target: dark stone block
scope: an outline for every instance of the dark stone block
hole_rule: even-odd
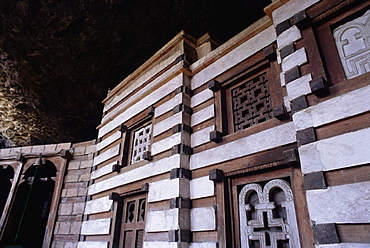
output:
[[[306,190],[321,189],[326,189],[327,187],[325,177],[325,175],[323,171],[317,171],[319,172],[315,172],[309,173],[304,175],[304,182],[305,188]]]
[[[288,83],[300,77],[301,77],[301,75],[300,71],[299,66],[296,66],[292,68],[285,72],[285,82]]]
[[[186,61],[186,55],[184,54],[180,55],[175,59],[175,62],[176,64],[183,60]]]
[[[216,169],[214,169],[209,171],[209,180],[211,180],[217,182],[222,182],[224,179],[225,178],[224,173],[222,170]]]
[[[191,171],[187,169],[183,168],[175,168],[170,171],[170,179],[182,178],[189,179],[190,181],[191,177]]]
[[[147,110],[147,114],[151,116],[154,116],[155,112],[155,108],[152,106],[150,106]]]
[[[318,77],[310,81],[310,87],[313,94],[318,97],[324,97],[330,94],[330,89],[329,91],[330,83],[322,77]]]
[[[219,90],[221,89],[221,85],[218,81],[214,80],[212,80],[208,82],[208,88],[214,92]]]
[[[295,26],[300,30],[303,30],[307,28],[311,25],[311,21],[309,17],[305,11],[304,10],[294,15],[293,18]]]
[[[122,124],[121,124],[119,128],[119,131],[124,132],[125,132],[129,129],[128,128],[126,125]]]
[[[191,97],[192,95],[193,97],[193,94],[192,90],[185,86],[179,86],[177,89],[176,87],[175,94],[183,93]]]
[[[172,147],[172,155],[176,154],[191,155],[192,153],[192,148],[183,144],[179,144]]]
[[[169,242],[191,242],[191,234],[190,230],[169,230],[168,233]]]
[[[149,191],[149,183],[143,183],[141,186],[141,191],[145,192]]]
[[[284,160],[283,160],[285,164],[292,164],[297,163],[301,160],[299,160],[299,156],[297,150],[293,148],[294,149],[290,149],[283,152],[283,156]]]
[[[298,146],[302,146],[302,145],[310,143],[316,141],[316,136],[315,131],[313,127],[311,127],[306,129],[297,131],[297,135],[296,133],[297,138],[297,142]]]
[[[109,199],[114,201],[118,201],[120,197],[118,193],[114,192],[111,192],[109,195]]]
[[[292,100],[291,103],[291,108],[293,113],[308,107],[308,104],[305,96],[304,95],[299,97],[298,97]]]
[[[210,133],[210,140],[217,143],[217,142],[221,142],[222,140],[222,136],[224,135],[220,132],[215,130],[211,132]]]
[[[278,36],[291,27],[290,26],[289,20],[285,20],[287,21],[284,21],[276,26],[276,30],[277,36]]]
[[[120,165],[116,164],[112,165],[112,172],[116,172],[119,173],[122,167]]]
[[[191,200],[188,198],[177,197],[175,198],[171,198],[170,201],[170,207],[171,209],[175,208],[179,208],[190,209],[191,207]]]
[[[289,116],[284,105],[280,105],[276,107],[273,110],[273,116],[278,119],[282,121],[285,120],[286,120],[290,117]]]
[[[176,106],[173,109],[173,114],[176,114],[180,112],[184,112],[190,115],[192,115],[192,111],[191,107],[187,106],[183,104],[180,104]]]
[[[60,156],[65,159],[71,159],[73,156],[71,152],[69,151],[71,150],[64,149],[60,151]]]
[[[149,161],[153,160],[152,159],[151,152],[149,151],[147,151],[143,153],[143,159]]]
[[[172,132],[174,134],[175,134],[183,131],[189,134],[193,133],[192,132],[192,128],[189,126],[185,124],[178,124],[174,126],[173,125]]]
[[[295,48],[293,43],[290,44],[284,47],[280,50],[280,55],[281,59],[283,59],[294,52],[295,52]]]
[[[315,243],[316,244],[329,244],[340,243],[340,240],[337,232],[336,225],[333,223],[330,223],[326,224],[319,224],[312,227],[314,233]]]

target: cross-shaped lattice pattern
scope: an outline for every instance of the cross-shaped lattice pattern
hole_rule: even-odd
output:
[[[242,248],[251,248],[258,244],[257,247],[264,248],[276,248],[280,247],[295,248],[300,248],[293,200],[293,196],[289,184],[283,180],[276,179],[267,183],[262,189],[261,185],[254,183],[245,185],[239,194],[239,205],[240,223],[241,245]],[[271,193],[274,189],[279,189],[282,193],[284,201],[274,202],[274,199],[270,199],[272,194]],[[251,200],[251,195],[254,194],[254,200]]]
[[[151,133],[152,125],[151,123],[135,131],[133,139],[132,149],[131,164],[144,160],[143,154],[150,149],[151,137]]]
[[[234,120],[234,131],[238,131],[244,129],[272,118],[272,110],[270,100],[270,95],[268,85],[268,80],[267,75],[268,74],[264,73],[237,86],[231,90],[232,104]]]

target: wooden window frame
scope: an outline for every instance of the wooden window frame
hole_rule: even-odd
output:
[[[121,137],[122,142],[120,154],[121,154],[121,167],[134,166],[138,165],[139,166],[148,163],[152,158],[151,153],[151,149],[153,138],[153,126],[151,132],[150,137],[151,135],[151,141],[147,155],[145,159],[135,163],[131,163],[131,154],[133,149],[133,145],[134,135],[137,130],[151,123],[153,125],[154,107],[149,107],[149,108],[132,118],[120,126],[120,130],[122,133],[122,139]]]
[[[220,133],[224,136],[245,136],[266,129],[280,125],[282,120],[288,120],[289,116],[285,109],[284,102],[284,96],[286,96],[286,91],[281,87],[280,78],[281,69],[276,59],[275,48],[275,43],[256,53],[240,63],[224,73],[216,77],[209,82],[209,88],[214,91],[215,115],[215,119],[216,131]],[[230,107],[231,104],[226,102],[231,101],[226,92],[230,88],[255,77],[265,72],[266,72],[268,80],[268,85],[270,93],[270,101],[272,112],[276,108],[280,108],[284,109],[284,117],[279,120],[273,115],[274,117],[266,121],[235,132],[231,130],[230,121],[233,114]],[[212,87],[215,83],[217,87]]]

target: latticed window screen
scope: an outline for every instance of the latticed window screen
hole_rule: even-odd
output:
[[[232,106],[233,114],[233,120],[234,132],[238,131],[263,122],[272,118],[272,109],[270,101],[270,93],[269,91],[267,74],[263,73],[231,89]]]
[[[134,132],[133,139],[132,147],[131,164],[144,160],[144,153],[150,150],[152,124],[150,123]]]

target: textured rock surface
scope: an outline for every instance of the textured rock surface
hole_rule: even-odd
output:
[[[98,0],[2,0],[0,4],[0,67],[0,106],[1,110],[0,133],[15,145],[23,145],[56,142],[89,140],[96,137],[96,127],[101,120],[102,107],[100,103],[105,96],[108,88],[112,88],[159,49],[183,28],[196,38],[208,31],[216,36],[222,43],[264,15],[262,9],[272,1],[240,1],[232,2],[208,0],[202,1],[168,0],[155,1],[145,0],[138,1]]]

